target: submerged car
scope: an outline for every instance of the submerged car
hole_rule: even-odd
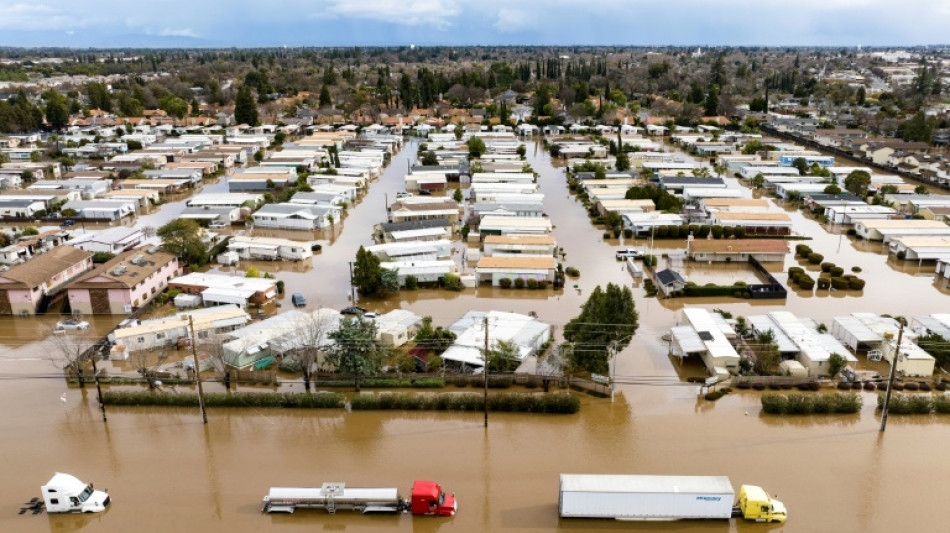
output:
[[[55,329],[59,331],[84,331],[88,329],[89,323],[85,321],[71,318],[60,321],[56,323]]]

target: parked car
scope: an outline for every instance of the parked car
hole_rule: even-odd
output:
[[[413,197],[413,194],[408,192],[398,192],[396,193],[396,197],[397,199],[404,198],[409,198]]]
[[[213,221],[208,224],[208,228],[211,229],[217,229],[224,228],[228,227],[228,224],[224,222],[220,221]]]
[[[71,318],[69,319],[62,320],[56,323],[55,329],[59,331],[84,331],[88,329],[90,323],[77,319]]]
[[[75,220],[70,219],[66,219],[61,225],[61,227],[70,227],[75,225]]]
[[[345,315],[354,315],[361,316],[367,312],[366,310],[360,307],[353,306],[342,309],[340,312]]]
[[[363,313],[362,318],[367,319],[375,319],[379,317],[379,313],[373,312],[365,312],[367,313]]]
[[[616,251],[615,257],[619,260],[630,258],[639,258],[643,256],[643,254],[640,250],[632,249],[621,249]]]
[[[299,307],[305,307],[307,304],[306,300],[303,294],[299,293],[294,293],[291,298],[294,306]]]
[[[432,194],[433,193],[429,190],[423,189],[419,191],[419,194],[423,196],[431,196]]]

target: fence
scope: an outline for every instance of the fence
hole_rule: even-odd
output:
[[[748,285],[749,294],[751,299],[782,299],[787,298],[787,289],[766,269],[761,264],[758,260],[750,255],[749,262],[755,271],[768,282],[764,284],[754,284]]]

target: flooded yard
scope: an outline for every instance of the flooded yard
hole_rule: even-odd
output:
[[[906,316],[947,311],[947,295],[924,266],[897,263],[881,254],[881,246],[829,231],[811,218],[791,210],[795,232],[812,237],[808,246],[842,267],[860,266],[867,285],[863,291],[818,292],[790,290],[787,300],[757,301],[732,298],[648,299],[642,288],[633,288],[641,325],[634,342],[619,355],[617,403],[585,396],[579,415],[490,415],[489,429],[483,429],[481,414],[212,409],[205,427],[196,409],[109,408],[109,423],[101,423],[93,389],[67,389],[58,370],[47,360],[52,353],[45,338],[58,317],[0,318],[0,447],[6,460],[0,487],[0,532],[220,531],[353,531],[382,530],[423,532],[532,531],[925,531],[941,529],[944,481],[950,469],[940,450],[950,433],[950,418],[891,416],[886,434],[879,434],[874,394],[865,393],[861,415],[776,418],[760,414],[759,393],[738,391],[714,403],[700,400],[698,387],[681,380],[703,372],[694,362],[673,363],[661,336],[682,319],[683,306],[719,308],[740,316],[782,309],[829,324],[835,315],[864,310]],[[387,300],[360,300],[359,305],[375,310],[408,309],[446,326],[470,309],[533,312],[560,331],[597,284],[636,285],[613,251],[619,246],[649,246],[649,241],[604,241],[539,143],[530,143],[528,151],[558,243],[566,253],[565,266],[577,267],[582,275],[558,292],[479,287],[457,293],[439,290],[404,291]],[[775,526],[738,521],[649,524],[557,519],[558,473],[632,473],[678,475],[729,475],[735,487],[746,482],[763,486],[788,505],[789,523]],[[252,263],[286,281],[284,308],[291,293],[303,292],[312,308],[350,306],[349,265],[360,245],[371,244],[372,225],[385,219],[385,202],[403,189],[403,172],[417,145],[411,141],[334,229],[308,236],[282,231],[280,237],[315,241],[324,247],[307,263]],[[395,486],[405,494],[416,478],[436,480],[459,497],[459,514],[449,519],[302,512],[289,516],[260,515],[260,502],[270,486],[317,486],[326,481],[343,481],[352,486]],[[105,514],[92,516],[17,516],[17,511],[55,471],[68,472],[109,490],[114,504]],[[685,264],[686,273],[701,283],[756,279],[737,265]],[[184,204],[174,201],[138,223],[155,227],[177,216]],[[80,339],[91,342],[123,318],[96,316]],[[684,249],[685,241],[657,240],[652,244],[657,254]],[[803,265],[790,254],[783,264],[766,265],[783,282],[788,267]],[[225,179],[204,186],[203,192],[226,191]]]

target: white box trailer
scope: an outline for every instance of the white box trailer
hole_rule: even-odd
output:
[[[627,520],[730,519],[733,515],[734,490],[728,477],[722,476],[662,476],[640,475],[591,475],[561,474],[560,479],[559,511],[562,518],[608,518]]]

